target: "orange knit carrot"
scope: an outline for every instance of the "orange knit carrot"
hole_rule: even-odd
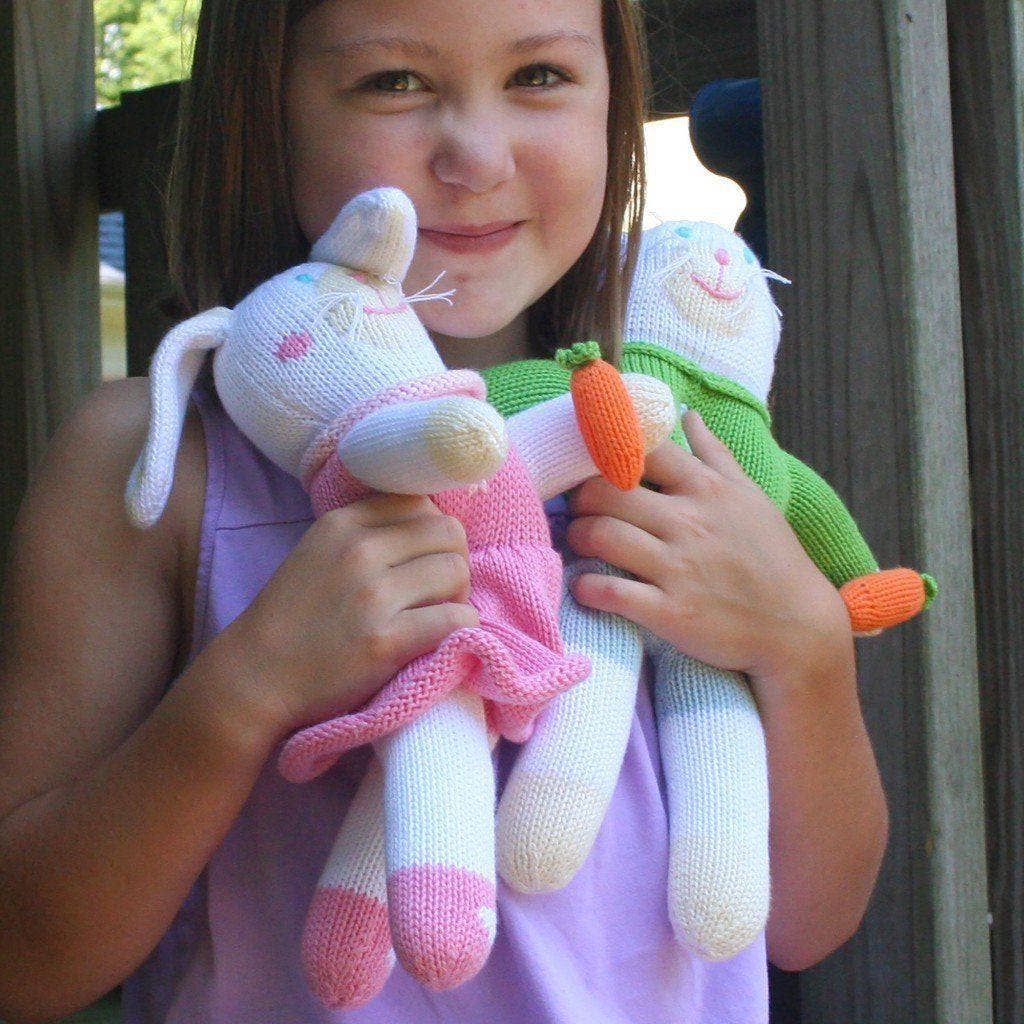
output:
[[[937,589],[934,579],[908,568],[895,568],[876,572],[850,580],[839,589],[849,611],[854,633],[865,633],[883,629],[909,620],[929,605]]]
[[[576,344],[556,352],[556,361],[571,372],[570,386],[579,429],[595,465],[610,482],[623,491],[639,486],[644,466],[645,444],[639,417],[619,371],[603,359],[598,344],[592,341]]]

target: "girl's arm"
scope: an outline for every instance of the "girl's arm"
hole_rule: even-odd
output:
[[[824,958],[856,932],[875,884],[888,834],[887,808],[875,760],[860,710],[853,647],[845,606],[837,610],[837,634],[817,648],[791,649],[791,661],[752,679],[766,735],[770,786],[772,907],[767,928],[768,954],[773,963],[786,970],[803,970]]]
[[[244,716],[226,717],[225,667],[215,656],[198,659],[162,701],[160,687],[173,671],[179,622],[174,519],[203,496],[203,477],[182,471],[167,520],[145,534],[128,525],[121,496],[127,472],[145,432],[146,392],[135,381],[101,387],[60,429],[34,478],[18,518],[5,579],[3,662],[0,674],[0,910],[0,1018],[11,1022],[54,1019],[93,1000],[122,980],[153,948],[246,797],[266,751],[238,727]],[[204,468],[194,422],[188,428],[179,466]]]
[[[358,708],[404,663],[432,648],[454,629],[479,621],[469,604],[464,531],[423,497],[379,496],[327,514],[313,524],[247,610],[209,643],[163,695],[188,653],[185,631],[205,489],[205,448],[200,424],[189,416],[166,514],[150,531],[130,526],[124,508],[124,484],[147,430],[148,382],[137,378],[102,386],[58,432],[29,489],[16,524],[5,582],[3,655],[0,664],[0,941],[0,1018],[11,1023],[52,1019],[85,1005],[124,979],[151,952],[246,799],[266,757],[292,728]]]
[[[772,874],[772,907],[767,929],[768,955],[779,967],[796,970],[817,962],[848,939],[859,925],[876,879],[887,838],[888,822],[884,796],[858,702],[849,615],[837,591],[811,562],[779,510],[743,472],[729,451],[692,412],[683,421],[693,455],[670,443],[648,456],[645,478],[662,489],[621,493],[599,479],[587,481],[573,497],[568,540],[577,554],[602,558],[638,577],[634,580],[583,574],[572,592],[582,604],[624,615],[708,664],[748,673],[762,715],[769,755]]]

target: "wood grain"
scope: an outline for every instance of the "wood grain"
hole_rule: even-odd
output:
[[[1024,596],[1019,582],[1024,558],[1024,458],[1024,142],[1024,5],[1012,0],[953,0],[948,4],[964,346],[967,385],[976,593],[988,827],[989,903],[993,919],[992,940],[995,1021],[1011,1024],[1024,1020]]]
[[[17,111],[14,18],[13,5],[0,5],[0,177],[5,195],[0,205],[0,235],[7,250],[7,258],[0,262],[0,425],[0,563],[5,564],[8,541],[18,507],[28,481],[29,457],[25,395],[24,325],[27,305],[25,238],[22,211],[22,178],[19,160]]]
[[[31,3],[5,4],[0,20],[4,76],[2,95],[5,144],[0,159],[5,187],[14,193],[3,215],[5,230],[12,229],[3,272],[5,383],[3,409],[3,544],[30,474],[58,423],[100,379],[98,225],[92,128],[94,116],[93,11],[88,0],[35,0]]]
[[[860,932],[841,951],[799,978],[799,1020],[946,1024],[990,1021],[982,793],[963,365],[961,345],[946,28],[943,6],[921,0],[894,5],[880,0],[764,0],[758,5],[760,62],[763,83],[771,266],[796,282],[778,293],[786,323],[777,379],[777,424],[782,442],[838,485],[883,567],[908,563],[939,578],[941,597],[920,620],[858,647],[864,710],[889,795],[892,823],[890,845],[875,896]]]

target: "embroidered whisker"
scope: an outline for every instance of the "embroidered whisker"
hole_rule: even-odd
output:
[[[429,284],[412,295],[404,297],[404,301],[410,305],[419,302],[430,301],[439,299],[446,302],[449,305],[454,305],[450,297],[456,293],[456,289],[451,289],[445,292],[433,293],[428,294],[429,289],[436,285],[447,271],[442,270]]]

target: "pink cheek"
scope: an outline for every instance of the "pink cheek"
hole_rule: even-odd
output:
[[[274,353],[277,358],[283,362],[290,359],[301,358],[307,354],[313,343],[311,336],[306,332],[288,334],[279,342]]]

